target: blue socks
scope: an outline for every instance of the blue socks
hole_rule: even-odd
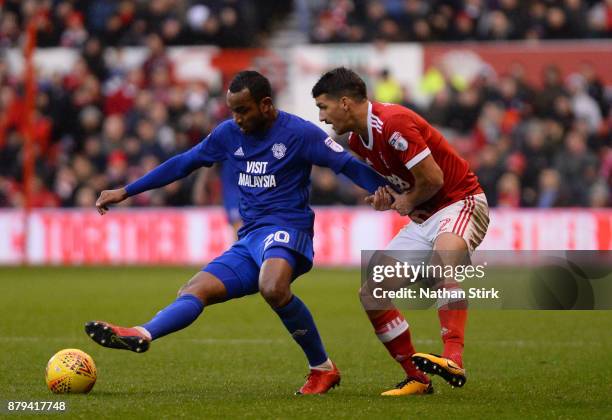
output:
[[[296,296],[292,296],[288,304],[275,310],[283,323],[294,339],[301,347],[306,355],[310,366],[313,367],[323,364],[328,358],[312,316],[305,304]],[[184,328],[194,322],[204,309],[204,305],[197,297],[188,294],[178,297],[175,301],[155,315],[152,320],[142,325],[151,335],[153,340]]]
[[[306,305],[294,294],[288,304],[281,308],[275,309],[285,326],[296,342],[300,345],[307,357],[310,366],[312,367],[320,365],[325,362],[328,358],[317,329],[311,314]]]
[[[151,334],[152,339],[156,339],[184,328],[194,322],[204,309],[204,305],[200,299],[193,295],[187,294],[179,297],[171,304],[156,314],[148,323],[141,325],[144,328]]]

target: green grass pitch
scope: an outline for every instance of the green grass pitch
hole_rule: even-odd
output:
[[[143,322],[173,299],[179,286],[193,275],[195,268],[0,268],[0,410],[0,416],[24,418],[6,413],[6,400],[66,401],[69,410],[56,418],[354,418],[416,419],[469,418],[608,418],[612,404],[612,333],[612,311],[472,311],[469,317],[465,361],[469,380],[463,389],[452,389],[439,378],[434,378],[435,395],[403,398],[383,398],[378,394],[404,378],[401,370],[377,341],[357,299],[359,272],[342,270],[315,270],[297,281],[293,290],[310,306],[330,355],[343,373],[342,385],[324,396],[296,397],[292,393],[302,385],[307,369],[305,358],[275,315],[258,295],[207,308],[191,327],[155,342],[148,353],[138,354],[99,347],[86,336],[82,327],[87,320],[98,319],[129,325]],[[93,357],[98,367],[98,381],[90,395],[52,396],[44,382],[44,368],[51,355],[62,348],[81,348]],[[405,311],[418,351],[440,351],[439,328],[435,311]]]

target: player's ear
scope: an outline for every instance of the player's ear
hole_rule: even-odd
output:
[[[340,100],[341,105],[342,109],[346,112],[348,112],[350,108],[350,98],[343,96]]]
[[[261,100],[259,104],[259,108],[261,113],[267,113],[271,111],[273,107],[273,102],[271,97],[266,97]]]

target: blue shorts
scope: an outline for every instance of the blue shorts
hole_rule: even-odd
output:
[[[312,237],[304,231],[272,226],[257,229],[249,233],[235,243],[231,248],[208,264],[202,271],[209,272],[220,280],[225,285],[228,299],[238,298],[244,296],[257,293],[259,289],[259,275],[260,267],[267,258],[282,258],[287,260],[293,268],[293,279],[311,270],[314,255]]]

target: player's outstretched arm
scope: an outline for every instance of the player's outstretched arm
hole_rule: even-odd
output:
[[[174,156],[163,163],[137,180],[123,188],[112,190],[108,190],[102,191],[96,203],[97,210],[102,215],[106,213],[109,205],[119,203],[127,198],[145,191],[161,187],[183,178],[190,174],[194,170],[209,163],[202,160],[198,151],[197,146],[181,154]]]

